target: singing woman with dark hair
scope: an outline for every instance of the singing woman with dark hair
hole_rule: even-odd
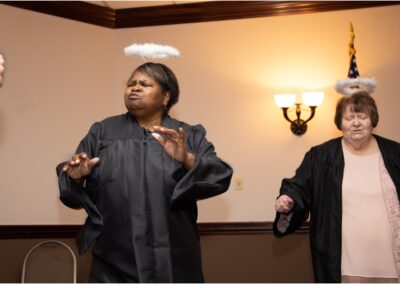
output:
[[[124,96],[127,113],[107,118],[94,124],[80,143],[72,159],[58,167],[60,198],[65,205],[72,208],[84,208],[88,216],[77,242],[81,254],[92,246],[93,259],[90,282],[203,282],[199,237],[196,225],[197,215],[196,201],[223,193],[228,189],[232,175],[232,168],[218,157],[212,144],[206,138],[206,130],[200,125],[192,126],[169,116],[168,112],[173,105],[177,103],[179,96],[179,85],[174,73],[165,65],[157,63],[145,63],[136,69],[128,81]]]

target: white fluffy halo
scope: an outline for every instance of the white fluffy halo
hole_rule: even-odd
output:
[[[166,58],[174,56],[179,56],[180,54],[179,50],[173,47],[168,45],[163,45],[150,43],[147,43],[143,44],[133,44],[125,48],[124,49],[125,54],[129,56],[132,55],[141,56],[139,57],[146,58],[159,59]]]
[[[335,87],[335,88],[337,92],[347,96],[350,96],[356,92],[360,90],[364,90],[370,94],[374,91],[377,84],[377,82],[375,78],[363,78],[360,77],[356,78],[349,78],[341,80],[337,80]]]

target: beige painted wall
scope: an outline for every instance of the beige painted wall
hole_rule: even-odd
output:
[[[346,77],[348,68],[348,22],[353,21],[356,35],[357,62],[362,76],[375,76],[379,83],[375,96],[382,118],[375,133],[400,141],[400,132],[396,122],[398,99],[396,80],[400,71],[400,17],[400,6],[361,9],[345,11],[191,24],[112,30],[0,5],[0,50],[6,56],[7,72],[4,85],[0,92],[0,156],[3,161],[0,165],[0,225],[13,224],[81,224],[85,213],[64,208],[59,202],[54,168],[57,163],[69,157],[92,123],[107,116],[124,112],[122,97],[125,82],[131,71],[144,60],[123,55],[123,48],[132,43],[152,42],[173,45],[181,51],[182,57],[161,61],[172,67],[181,83],[181,100],[172,112],[173,116],[192,124],[201,123],[206,127],[209,139],[215,144],[217,153],[234,167],[235,175],[244,177],[245,189],[239,192],[232,187],[225,195],[199,202],[199,222],[249,221],[271,221],[274,216],[273,206],[282,177],[291,176],[308,149],[312,146],[339,135],[333,123],[335,103],[339,96],[334,90],[335,81]],[[313,89],[323,90],[326,95],[323,105],[317,109],[316,117],[309,124],[309,129],[303,137],[294,136],[273,100],[273,94],[280,92],[299,92]]]

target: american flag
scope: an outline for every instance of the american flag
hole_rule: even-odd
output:
[[[350,67],[348,73],[348,78],[356,78],[360,76],[359,72],[357,67],[355,54],[354,53],[351,57],[350,62]]]
[[[356,50],[354,46],[354,42],[355,36],[353,26],[351,22],[350,23],[350,34],[349,51],[350,61],[350,65],[348,73],[348,78],[355,78],[359,77],[359,74],[356,62],[356,56],[355,58],[356,52]]]

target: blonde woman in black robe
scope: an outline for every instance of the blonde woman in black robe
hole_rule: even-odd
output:
[[[196,201],[223,193],[228,189],[232,174],[232,168],[217,156],[213,144],[206,139],[205,129],[200,125],[192,126],[168,116],[168,111],[178,101],[179,87],[174,73],[164,64],[146,63],[137,68],[128,81],[124,96],[127,113],[107,118],[100,122],[95,122],[79,145],[72,159],[58,167],[60,198],[64,204],[72,208],[84,208],[88,215],[86,222],[77,240],[80,253],[84,253],[94,243],[92,250],[93,259],[90,282],[203,282],[199,237],[196,225],[197,213]]]
[[[280,191],[280,195],[275,204],[277,214],[274,224],[275,236],[282,237],[297,230],[310,215],[310,242],[314,272],[315,282],[398,282],[400,274],[400,144],[372,133],[378,123],[379,117],[375,101],[366,91],[359,91],[352,95],[341,99],[336,106],[335,125],[344,133],[342,137],[336,138],[314,147],[306,154],[294,177],[283,179]]]

